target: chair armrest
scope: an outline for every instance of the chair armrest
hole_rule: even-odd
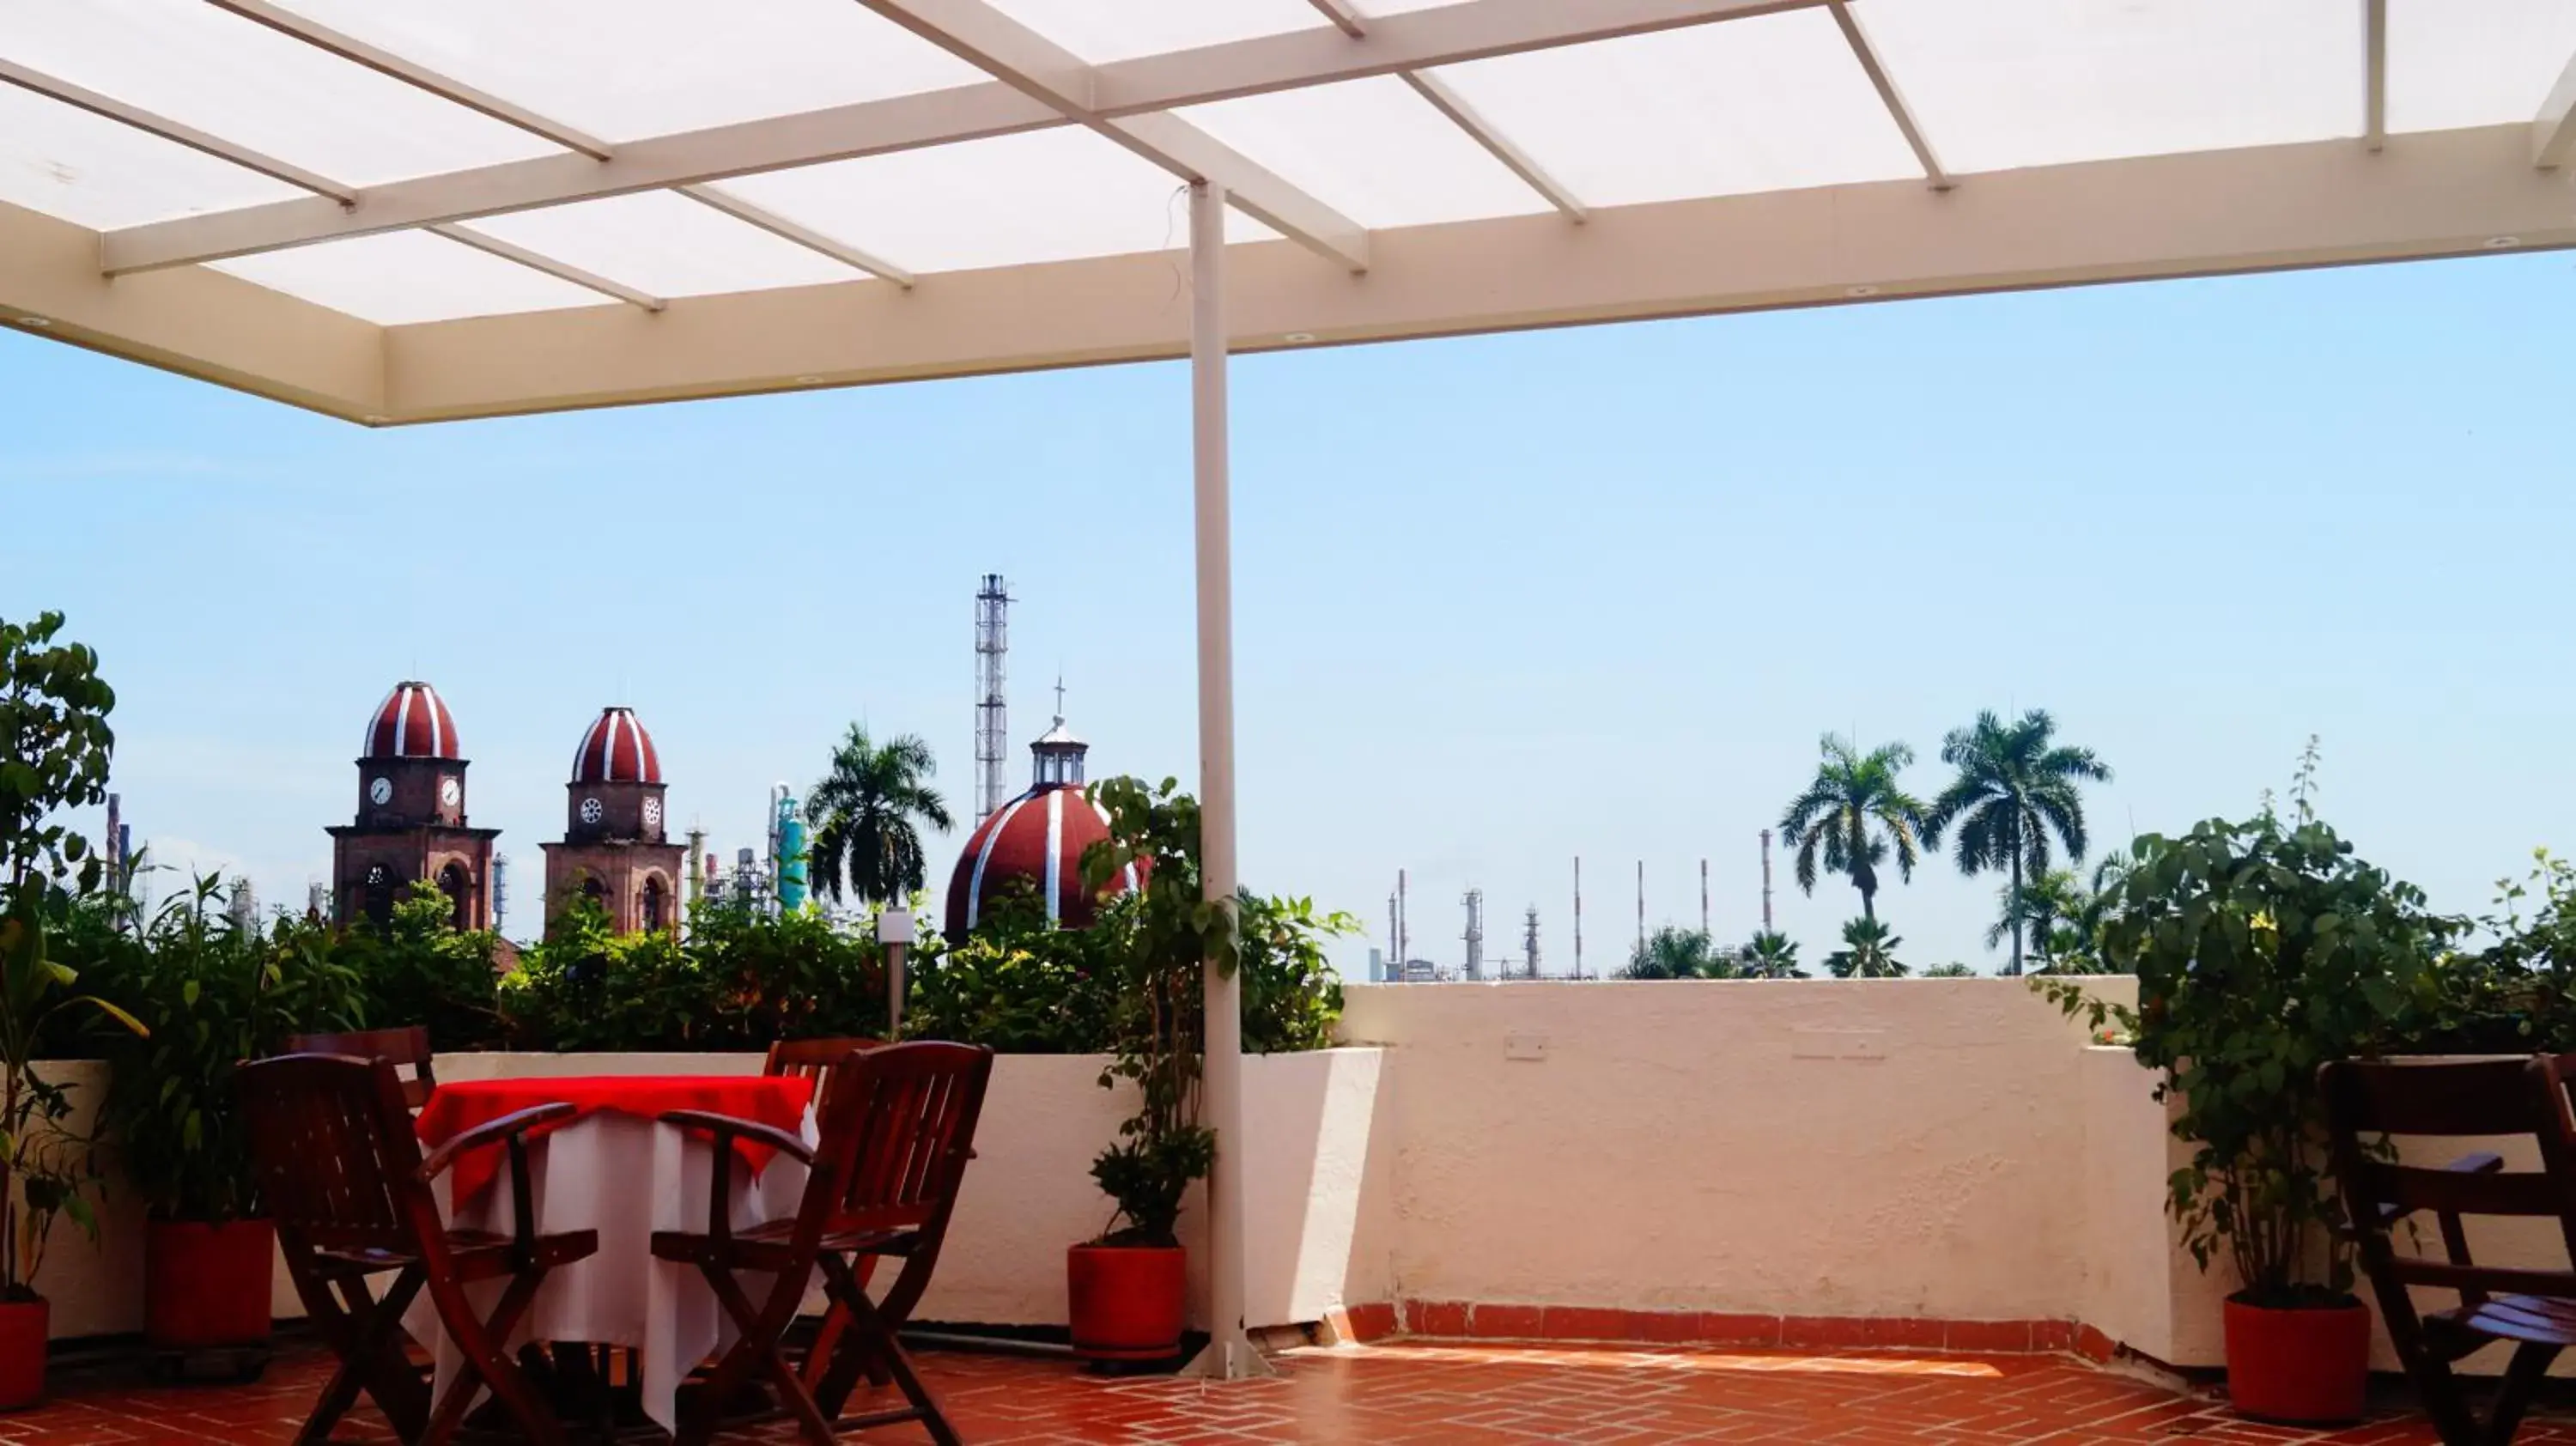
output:
[[[814,1149],[798,1136],[763,1123],[704,1111],[681,1110],[668,1112],[656,1117],[659,1123],[706,1130],[718,1135],[720,1143],[729,1138],[747,1139],[785,1153],[810,1166],[815,1158]]]
[[[419,1165],[418,1177],[424,1182],[432,1180],[452,1166],[466,1152],[517,1137],[540,1125],[571,1117],[577,1113],[577,1107],[569,1102],[554,1102],[517,1111],[468,1130],[452,1138],[432,1151]]]

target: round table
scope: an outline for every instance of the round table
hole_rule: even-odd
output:
[[[643,1409],[663,1429],[676,1430],[674,1401],[679,1383],[698,1363],[730,1343],[732,1333],[702,1276],[687,1266],[651,1259],[648,1242],[654,1230],[705,1229],[714,1151],[709,1137],[655,1122],[666,1111],[692,1109],[737,1116],[791,1130],[812,1144],[811,1081],[794,1076],[508,1078],[441,1084],[417,1121],[422,1144],[430,1149],[476,1125],[531,1106],[569,1101],[580,1111],[574,1118],[530,1134],[528,1153],[532,1210],[538,1231],[597,1230],[598,1253],[549,1274],[509,1348],[530,1340],[614,1344],[636,1350]],[[504,1151],[496,1145],[458,1161],[437,1193],[451,1227],[509,1232],[516,1226]],[[806,1178],[802,1164],[765,1148],[738,1144],[728,1212],[737,1227],[794,1214]],[[425,1296],[405,1314],[406,1330],[433,1349],[441,1393],[461,1368],[462,1357],[440,1328]],[[489,1311],[506,1282],[494,1281],[469,1292],[478,1311]]]

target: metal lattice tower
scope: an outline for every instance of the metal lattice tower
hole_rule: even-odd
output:
[[[1472,980],[1483,979],[1483,895],[1481,889],[1471,888],[1465,894],[1463,900],[1466,913],[1465,931],[1462,936],[1465,944],[1465,977]]]
[[[1541,955],[1539,933],[1539,910],[1534,903],[1526,908],[1524,942],[1527,977],[1534,980],[1540,977]]]
[[[1007,609],[1010,600],[1004,578],[998,574],[984,575],[976,599],[977,702],[976,706],[977,822],[992,815],[1008,799],[1008,735],[1006,695]]]

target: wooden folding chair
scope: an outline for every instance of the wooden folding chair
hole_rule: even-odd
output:
[[[2576,1271],[2478,1265],[2471,1256],[2463,1223],[2465,1216],[2554,1217],[2571,1252],[2576,1252],[2576,1123],[2565,1084],[2576,1056],[2428,1064],[2330,1062],[2319,1078],[2329,1117],[2333,1163],[2361,1258],[2393,1345],[2446,1446],[2500,1446],[2511,1441],[2539,1383],[2560,1351],[2576,1343]],[[2394,1140],[2404,1137],[2525,1137],[2536,1141],[2543,1169],[2511,1171],[2495,1153],[2471,1154],[2440,1168],[2401,1164],[2394,1159]],[[2476,1422],[2452,1365],[2496,1340],[2516,1343],[2486,1425]],[[2435,1215],[2442,1252],[2439,1258],[2400,1251],[2393,1237],[2401,1221],[2428,1209]],[[2456,1292],[2457,1307],[2420,1309],[2410,1286]]]
[[[776,1041],[768,1050],[763,1066],[764,1077],[803,1077],[813,1082],[813,1101],[819,1111],[835,1067],[846,1062],[854,1053],[883,1048],[885,1041],[864,1035]],[[848,1328],[848,1314],[836,1304],[829,1307],[815,1331],[799,1371],[809,1390],[821,1389],[825,1369]],[[854,1271],[863,1287],[872,1277],[877,1260],[872,1256],[862,1256],[854,1263]],[[881,1371],[869,1372],[872,1384],[888,1384]]]
[[[419,1112],[436,1086],[430,1037],[426,1027],[418,1025],[339,1033],[315,1033],[290,1036],[285,1043],[286,1054],[323,1054],[385,1059],[398,1067],[410,1067],[413,1073],[402,1081],[404,1096],[410,1111]]]
[[[706,1232],[655,1232],[650,1247],[657,1258],[697,1266],[740,1334],[683,1410],[678,1446],[701,1446],[712,1438],[719,1409],[758,1371],[765,1374],[811,1446],[832,1446],[838,1431],[919,1419],[939,1446],[958,1446],[960,1439],[893,1332],[926,1286],[940,1250],[972,1142],[991,1068],[990,1049],[943,1042],[917,1042],[852,1052],[834,1067],[818,1115],[818,1146],[763,1124],[695,1111],[672,1112],[663,1121],[713,1133],[717,1150]],[[806,1162],[810,1174],[796,1215],[737,1229],[730,1224],[728,1202],[736,1139],[756,1141]],[[819,1265],[835,1312],[848,1322],[835,1351],[813,1353],[829,1363],[818,1386],[810,1386],[779,1345]],[[860,1374],[879,1371],[904,1395],[906,1407],[848,1418],[839,1413]],[[856,1257],[901,1256],[906,1265],[882,1303],[870,1300],[853,1269]],[[756,1307],[735,1276],[746,1271],[773,1276],[767,1300]]]
[[[453,1438],[480,1389],[487,1388],[528,1439],[543,1446],[561,1446],[563,1435],[552,1413],[505,1352],[506,1344],[550,1270],[597,1253],[596,1231],[535,1233],[525,1147],[527,1130],[573,1113],[569,1104],[550,1104],[517,1112],[463,1133],[422,1158],[400,1078],[386,1059],[302,1054],[244,1064],[236,1075],[262,1199],[275,1224],[282,1255],[308,1314],[341,1361],[297,1438],[298,1446],[320,1446],[362,1390],[375,1399],[405,1446],[442,1446]],[[445,1229],[432,1195],[432,1182],[468,1150],[506,1144],[516,1225],[511,1235]],[[402,1350],[401,1316],[425,1287],[467,1367],[436,1402]],[[490,1316],[476,1315],[465,1293],[471,1283],[498,1279],[509,1282]],[[390,1271],[395,1278],[379,1297],[368,1281]]]

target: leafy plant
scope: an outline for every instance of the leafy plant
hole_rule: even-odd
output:
[[[73,1106],[67,1090],[35,1067],[40,1044],[56,1018],[70,1012],[95,1012],[138,1034],[144,1027],[114,1005],[92,995],[71,993],[77,972],[49,957],[47,941],[52,919],[67,902],[44,878],[27,878],[10,891],[7,913],[0,915],[0,1298],[15,1303],[38,1299],[33,1287],[57,1216],[67,1216],[84,1232],[95,1239],[97,1219],[83,1192],[99,1175],[93,1139],[68,1128]]]
[[[80,895],[96,889],[102,867],[84,837],[58,820],[64,811],[104,801],[114,740],[107,718],[115,702],[113,690],[98,676],[96,652],[80,644],[55,642],[65,620],[60,612],[46,612],[24,626],[0,617],[0,879],[7,899],[18,900],[30,878],[43,878]]]
[[[2317,1071],[2326,1060],[2379,1053],[2404,1037],[2409,1013],[2463,925],[2426,912],[2420,891],[2363,862],[2322,822],[2286,826],[2268,812],[2244,823],[2205,822],[2181,838],[2143,837],[2102,941],[2110,965],[2137,974],[2139,1005],[2133,1010],[2089,996],[2073,979],[2037,979],[2033,986],[2102,1036],[2132,1035],[2140,1062],[2165,1072],[2158,1096],[2179,1102],[2172,1131],[2195,1146],[2189,1163],[2170,1178],[2168,1206],[2201,1266],[2227,1253],[2251,1303],[2279,1307],[2346,1299],[2354,1274],[2340,1201],[2326,1171]]]
[[[1341,982],[1326,958],[1325,940],[1360,932],[1360,921],[1345,912],[1317,913],[1310,897],[1258,896],[1247,890],[1238,893],[1236,911],[1243,1015],[1242,1046],[1249,1053],[1277,1053],[1330,1048],[1343,1005]]]
[[[1977,976],[1977,971],[1965,963],[1953,961],[1933,966],[1923,970],[1920,977],[1927,978],[1965,978]]]
[[[1852,742],[1829,732],[1821,741],[1822,760],[1814,780],[1787,808],[1780,825],[1785,844],[1795,850],[1793,872],[1802,891],[1812,895],[1821,863],[1826,870],[1847,875],[1861,895],[1864,918],[1875,918],[1874,899],[1879,886],[1877,868],[1892,854],[1902,877],[1909,881],[1920,856],[1920,845],[1934,836],[1924,804],[1902,788],[1898,775],[1915,757],[1909,745],[1894,742],[1861,755]]]
[[[164,902],[143,930],[97,970],[98,986],[148,1026],[151,1034],[112,1041],[104,1051],[113,1072],[101,1122],[120,1147],[123,1168],[157,1218],[218,1222],[258,1213],[246,1125],[236,1109],[233,1076],[240,1061],[278,1054],[291,1034],[355,1029],[364,1023],[364,988],[357,972],[341,955],[331,930],[317,921],[282,916],[267,935],[240,926],[226,909],[220,881],[206,876]]]
[[[1842,932],[1844,948],[1828,954],[1824,962],[1829,973],[1836,978],[1898,978],[1909,972],[1906,966],[1897,960],[1894,952],[1902,943],[1902,939],[1893,935],[1885,922],[1865,917],[1847,922]]]
[[[1240,950],[1233,901],[1203,898],[1200,867],[1201,820],[1198,802],[1168,778],[1157,788],[1124,776],[1093,784],[1089,796],[1109,814],[1109,837],[1086,848],[1081,867],[1087,886],[1097,891],[1131,865],[1138,869],[1139,885],[1129,911],[1130,925],[1106,956],[1116,980],[1115,1056],[1098,1081],[1105,1089],[1124,1079],[1136,1087],[1140,1109],[1120,1126],[1120,1139],[1097,1156],[1091,1174],[1115,1206],[1101,1245],[1175,1246],[1177,1217],[1188,1185],[1213,1169],[1217,1140],[1197,1119],[1204,1023],[1202,969],[1235,972]]]
[[[102,802],[111,763],[113,690],[97,675],[97,655],[84,645],[55,642],[65,620],[60,612],[45,612],[29,625],[0,620],[0,1300],[30,1301],[54,1222],[63,1215],[94,1237],[96,1218],[82,1191],[98,1177],[91,1141],[67,1128],[73,1106],[64,1085],[41,1075],[35,1064],[61,1019],[92,1013],[138,1031],[143,1027],[111,1003],[72,991],[78,972],[52,956],[48,941],[101,882],[101,862],[82,836],[58,820],[64,811]]]
[[[1958,770],[1954,782],[1934,801],[1927,820],[1927,833],[1936,839],[1955,822],[1954,857],[1963,875],[2000,870],[2009,875],[2007,899],[2022,898],[2026,878],[2044,877],[2052,867],[2052,834],[2071,860],[2082,860],[2087,840],[2080,786],[2085,781],[2108,781],[2113,774],[2089,749],[2055,744],[2053,719],[2043,710],[2031,710],[2007,726],[1991,711],[1982,711],[1971,727],[1953,730],[1944,741],[1941,758]],[[2025,933],[2019,912],[2007,917],[2012,946],[2007,974],[2023,974]]]

